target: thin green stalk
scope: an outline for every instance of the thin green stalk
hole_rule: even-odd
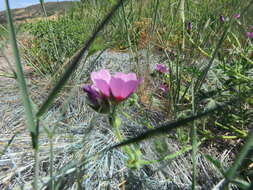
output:
[[[181,86],[182,74],[183,73],[181,68],[182,66],[182,64],[178,61],[177,60],[176,67],[176,80],[175,89],[174,100],[174,104],[177,105],[180,97]]]
[[[160,1],[161,0],[156,0],[155,6],[153,14],[152,24],[151,29],[151,36],[155,35],[154,34],[154,32],[157,20],[158,10],[159,5]]]
[[[129,33],[129,29],[127,21],[125,9],[123,4],[122,9],[123,18],[124,22],[125,30],[127,34],[127,39],[130,47],[131,53],[132,51],[132,44]]]
[[[211,67],[218,52],[218,51],[220,48],[222,44],[225,39],[230,28],[230,24],[231,25],[230,23],[225,29],[221,37],[216,46],[215,50],[214,50],[211,58],[207,66],[198,79],[195,86],[195,92],[196,92],[200,89],[201,89],[203,83]]]
[[[10,146],[17,134],[18,133],[15,133],[4,147],[2,151],[0,151],[0,156],[3,156],[6,152],[9,146]]]
[[[136,56],[134,52],[134,48],[132,43],[131,40],[129,32],[130,32],[129,28],[129,24],[127,22],[127,18],[124,5],[122,7],[123,18],[124,22],[125,30],[127,34],[127,38],[130,49],[131,55],[133,55],[133,57]]]
[[[6,8],[6,14],[9,25],[9,27],[11,43],[13,51],[16,64],[16,70],[17,80],[21,94],[24,107],[25,111],[26,119],[29,131],[31,135],[32,141],[32,145],[34,150],[35,168],[33,186],[35,190],[39,189],[38,188],[38,184],[39,166],[38,153],[39,149],[38,140],[39,132],[38,127],[39,125],[35,123],[35,119],[33,114],[31,101],[29,96],[26,83],[22,66],[16,39],[15,29],[13,23],[9,2],[8,0],[5,0]]]
[[[34,175],[33,184],[33,188],[34,190],[38,190],[39,188],[38,184],[39,170],[39,151],[38,149],[34,149],[34,157],[35,161],[34,168]]]
[[[28,92],[26,82],[24,76],[23,70],[19,53],[14,26],[8,0],[5,0],[6,7],[7,11],[6,13],[9,26],[10,33],[11,43],[16,64],[15,63],[16,68],[17,80],[20,90],[22,98],[23,103],[25,108],[25,113],[27,121],[28,127],[29,127],[29,131],[34,135],[36,134],[36,126],[33,113],[32,111],[32,107]],[[35,145],[34,149],[36,147]]]
[[[6,8],[6,14],[9,26],[10,36],[13,51],[16,64],[16,70],[17,80],[20,90],[25,111],[26,119],[29,131],[31,135],[33,148],[34,148],[35,165],[35,169],[33,185],[34,189],[37,190],[38,188],[38,167],[39,163],[38,158],[38,153],[39,149],[38,142],[38,134],[39,136],[38,128],[38,124],[35,123],[35,120],[33,112],[32,107],[31,101],[29,96],[27,87],[26,82],[24,76],[23,70],[19,53],[16,37],[15,30],[8,0],[5,0]]]
[[[192,166],[193,164],[192,173],[192,190],[194,190],[196,189],[197,181],[197,160],[196,158],[198,149],[197,140],[197,129],[196,120],[194,120],[193,123],[193,125],[191,129],[191,133],[192,149]],[[192,86],[192,114],[194,115],[196,114],[195,101],[195,97],[194,86],[193,84]],[[192,83],[194,84],[194,82]]]
[[[179,14],[181,18],[182,22],[182,45],[181,47],[183,51],[185,47],[185,12],[184,8],[185,4],[185,0],[180,0],[179,5]]]
[[[229,183],[230,182],[235,178],[238,173],[238,171],[240,168],[243,162],[251,148],[252,148],[253,144],[253,130],[251,130],[248,135],[247,139],[245,143],[241,149],[241,150],[238,154],[236,159],[232,165],[226,173],[226,181],[222,187],[221,190],[226,189]]]
[[[53,135],[52,133],[49,139],[50,141],[50,180],[51,178],[50,183],[50,190],[54,190],[54,186],[53,173],[53,162],[54,158],[53,153]]]
[[[109,116],[109,120],[112,127],[114,131],[114,133],[118,140],[121,141],[123,140],[123,136],[122,136],[119,128],[121,124],[121,122],[120,118],[117,117],[116,108],[116,107],[115,105],[112,109],[112,111]],[[124,150],[127,154],[128,155],[130,160],[135,160],[135,157],[131,150],[129,146],[127,146],[123,147]]]

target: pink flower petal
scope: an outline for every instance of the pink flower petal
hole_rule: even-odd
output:
[[[121,97],[124,99],[131,95],[136,89],[138,86],[140,82],[138,81],[140,80],[133,80],[126,82],[124,85],[124,87],[121,92]]]
[[[116,100],[117,101],[121,101],[125,99],[133,93],[136,89],[142,80],[136,80],[136,75],[133,73],[126,74],[118,73],[116,75],[112,77],[110,84],[110,86],[112,94]],[[119,78],[120,77],[122,78]]]
[[[98,72],[92,72],[91,75],[91,79],[93,82],[95,87],[100,91],[101,91],[101,93],[108,97],[110,96],[110,89],[109,85],[111,78],[111,76],[108,70],[104,69],[103,69]]]
[[[135,80],[137,80],[136,74],[134,73],[130,73],[126,74],[121,72],[117,72],[114,76],[116,78],[120,78],[124,81]]]
[[[121,99],[122,101],[123,97],[121,96],[122,88],[124,88],[124,83],[125,83],[122,79],[114,77],[112,77],[110,83],[110,87],[112,94],[116,99],[120,100]]]
[[[99,89],[100,92],[104,95],[108,97],[110,96],[110,89],[109,85],[105,80],[97,79],[95,81],[95,88]]]

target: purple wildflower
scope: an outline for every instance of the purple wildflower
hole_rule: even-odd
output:
[[[160,91],[161,89],[164,93],[168,92],[168,86],[165,84],[161,84],[160,87]]]
[[[238,19],[242,16],[239,14],[240,13],[236,14],[233,16],[235,19]]]
[[[192,26],[192,22],[188,22],[186,26],[187,32],[190,33],[192,29],[193,25]]]
[[[222,14],[219,18],[220,18],[220,22],[223,23],[225,22],[225,18]]]
[[[253,32],[246,32],[246,36],[250,39],[253,39]]]
[[[100,113],[108,113],[110,109],[109,103],[107,99],[106,99],[104,95],[100,94],[94,85],[85,85],[83,88],[84,92],[88,93],[87,94],[87,101],[88,105],[94,109],[96,111]]]
[[[169,71],[168,70],[166,66],[162,64],[157,64],[155,70],[161,73],[165,73]]]

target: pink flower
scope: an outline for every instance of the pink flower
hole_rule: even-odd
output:
[[[253,32],[246,32],[246,36],[250,39],[253,39]]]
[[[233,16],[235,19],[239,19],[241,15],[239,14],[240,13],[236,14]]]
[[[107,100],[111,99],[117,103],[126,99],[132,94],[133,94],[136,89],[142,80],[143,79],[137,79],[137,77],[135,73],[131,73],[127,74],[120,72],[117,73],[113,76],[111,76],[108,70],[104,69],[100,70],[100,71],[91,73],[91,79],[93,83],[93,85],[88,88],[84,86],[84,91],[88,94],[88,98],[93,102],[98,102],[103,99]]]
[[[155,70],[161,73],[165,73],[169,71],[168,70],[166,66],[162,64],[157,64]]]
[[[253,30],[253,26],[250,26],[250,29]]]
[[[160,90],[162,90],[165,94],[168,90],[168,86],[165,84],[161,84],[160,86]]]

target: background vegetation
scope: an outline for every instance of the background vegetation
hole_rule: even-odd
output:
[[[215,147],[215,151],[219,154],[224,147],[233,147],[230,165],[226,166],[208,154],[205,158],[216,167],[224,178],[224,184],[220,189],[227,189],[230,182],[239,188],[251,190],[252,186],[252,140],[251,128],[253,115],[252,109],[253,103],[252,91],[253,67],[253,54],[252,38],[247,37],[246,32],[252,32],[253,6],[251,1],[224,0],[220,1],[197,1],[171,0],[167,1],[151,0],[127,1],[122,5],[116,1],[107,1],[89,0],[74,3],[71,8],[56,17],[51,17],[45,13],[44,18],[39,20],[21,24],[21,31],[29,36],[22,44],[22,55],[26,63],[33,69],[37,76],[45,76],[55,81],[55,86],[35,113],[22,78],[22,73],[18,76],[23,90],[24,102],[29,123],[36,160],[38,156],[39,147],[38,142],[38,124],[45,113],[51,107],[60,90],[65,84],[77,67],[82,55],[86,53],[87,57],[94,55],[99,56],[99,52],[109,48],[113,51],[119,52],[124,51],[130,54],[136,65],[135,72],[144,77],[144,82],[140,91],[121,107],[127,110],[130,105],[134,105],[139,118],[133,120],[144,127],[136,138],[133,134],[125,137],[131,140],[124,141],[116,146],[110,146],[109,150],[114,150],[114,148],[135,143],[136,149],[136,155],[140,153],[135,163],[135,167],[142,168],[155,162],[168,160],[168,146],[166,140],[171,139],[178,141],[182,149],[171,156],[173,158],[191,150],[192,172],[192,189],[196,189],[201,180],[198,177],[198,165],[197,152],[207,148]],[[165,135],[165,140],[152,140],[152,145],[156,154],[160,159],[153,161],[149,159],[143,162],[144,152],[141,145],[136,143],[148,138],[151,143],[151,137],[158,135]],[[75,172],[76,179],[70,178],[81,186],[81,181],[85,176],[85,169],[82,168],[82,164],[88,162],[84,157],[80,160],[76,160]],[[150,58],[154,54],[162,58],[164,65],[168,68],[169,72],[163,74],[156,72]],[[156,124],[152,123],[145,113],[146,108],[156,108],[163,116],[164,121],[156,120]],[[59,178],[53,179],[52,163],[51,164],[49,186],[54,189],[61,184]],[[145,62],[144,69],[139,65],[139,52],[144,52]],[[39,176],[38,167],[35,162],[35,185]],[[45,128],[49,138],[53,138],[55,132]],[[159,87],[162,83],[169,89],[163,93]],[[81,82],[74,78],[69,86]],[[127,115],[129,114],[119,111],[119,115]],[[100,34],[94,32],[98,27]],[[42,11],[44,5],[41,0]],[[67,93],[69,88],[64,88]],[[220,17],[224,15],[224,21]],[[15,38],[11,39],[15,42]],[[71,163],[67,166],[71,167]]]

